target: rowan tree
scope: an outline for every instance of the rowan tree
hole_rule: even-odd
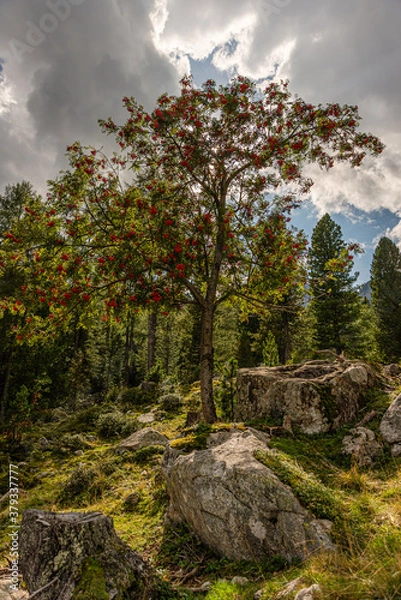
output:
[[[357,107],[334,104],[313,106],[290,94],[287,83],[271,83],[263,91],[247,78],[237,77],[224,87],[208,80],[199,90],[188,77],[182,80],[180,95],[161,95],[153,112],[149,113],[132,98],[123,98],[129,115],[125,124],[119,126],[110,119],[101,122],[102,130],[116,137],[120,150],[109,159],[100,151],[74,143],[69,149],[70,169],[51,185],[46,216],[47,248],[38,252],[38,262],[52,274],[37,292],[49,306],[49,318],[55,320],[78,302],[90,306],[97,295],[104,294],[104,315],[121,315],[140,306],[175,306],[185,303],[196,303],[201,311],[201,345],[200,368],[202,405],[205,420],[212,423],[216,418],[213,391],[213,327],[216,307],[234,295],[266,306],[281,299],[291,290],[298,274],[297,260],[304,250],[303,235],[297,236],[285,225],[288,213],[310,189],[313,182],[304,175],[304,166],[313,162],[328,170],[339,160],[358,167],[367,153],[378,155],[384,147],[376,137],[358,131],[359,119]]]

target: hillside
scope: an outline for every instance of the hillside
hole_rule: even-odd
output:
[[[303,563],[290,564],[278,556],[265,561],[237,562],[219,557],[209,550],[183,525],[170,525],[164,519],[168,498],[160,470],[163,448],[156,445],[135,452],[115,453],[114,447],[133,431],[149,426],[175,441],[172,445],[186,452],[204,448],[209,432],[230,429],[230,424],[220,422],[212,426],[201,424],[190,427],[185,425],[187,412],[199,409],[199,392],[197,384],[182,391],[167,383],[152,398],[127,390],[100,403],[89,399],[69,412],[59,408],[45,412],[17,444],[1,437],[1,531],[0,546],[3,569],[7,570],[7,557],[9,553],[7,491],[8,463],[17,463],[20,489],[19,509],[36,508],[54,511],[99,511],[112,517],[119,536],[149,561],[163,579],[174,587],[172,597],[186,599],[205,598],[209,600],[251,600],[258,591],[257,599],[274,599],[287,583],[299,578],[294,590],[284,597],[291,599],[301,587],[320,584],[324,598],[351,600],[377,598],[389,600],[401,597],[401,461],[391,456],[385,444],[371,468],[359,467],[342,454],[342,439],[355,423],[351,423],[335,432],[309,436],[296,431],[290,432],[267,420],[239,425],[251,425],[270,434],[270,446],[279,452],[269,466],[293,491],[300,502],[317,517],[331,520],[336,552],[313,557]],[[385,389],[374,389],[369,393],[362,415],[373,413],[368,427],[376,433],[382,416],[399,388],[399,380],[387,379]],[[246,582],[233,578],[246,577]]]

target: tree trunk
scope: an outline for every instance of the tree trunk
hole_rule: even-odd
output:
[[[148,314],[148,372],[155,366],[156,350],[156,338],[157,318],[157,314],[154,310]]]
[[[214,423],[217,419],[215,405],[213,397],[213,372],[214,360],[213,356],[214,352],[213,343],[213,327],[214,305],[206,303],[202,310],[201,331],[201,351],[200,374],[201,391],[202,409],[204,418],[207,423]]]
[[[290,326],[289,323],[289,316],[287,311],[284,311],[282,318],[282,337],[283,341],[282,348],[282,356],[280,356],[280,362],[285,365],[289,362],[291,354]]]
[[[0,422],[3,422],[5,420],[7,408],[7,399],[8,391],[11,375],[11,371],[13,355],[13,351],[12,348],[8,358],[5,376],[3,388],[1,397],[0,414]]]
[[[133,372],[135,369],[135,361],[133,357],[135,347],[134,336],[134,318],[131,314],[127,317],[124,353],[123,373],[124,375],[124,383],[127,388],[130,385],[132,377]]]

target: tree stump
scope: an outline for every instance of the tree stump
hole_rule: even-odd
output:
[[[143,598],[156,599],[155,580],[149,568],[142,558],[118,538],[111,518],[99,512],[83,513],[57,513],[38,510],[26,510],[23,515],[20,531],[20,568],[29,593],[38,600],[66,600],[95,597],[101,600],[110,600],[125,597],[135,599]]]

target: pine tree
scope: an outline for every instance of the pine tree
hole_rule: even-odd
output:
[[[379,242],[374,255],[371,269],[372,305],[377,321],[377,341],[384,361],[398,361],[401,357],[401,255],[399,249],[390,239],[383,237]]]
[[[334,349],[339,354],[355,345],[356,330],[355,323],[358,316],[360,301],[357,293],[353,286],[356,278],[352,275],[353,257],[349,252],[356,249],[356,246],[347,246],[343,239],[340,226],[333,221],[329,214],[325,214],[316,225],[312,235],[312,242],[309,257],[310,276],[311,280],[310,291],[312,298],[311,308],[315,319],[315,333],[314,338],[317,349]]]

